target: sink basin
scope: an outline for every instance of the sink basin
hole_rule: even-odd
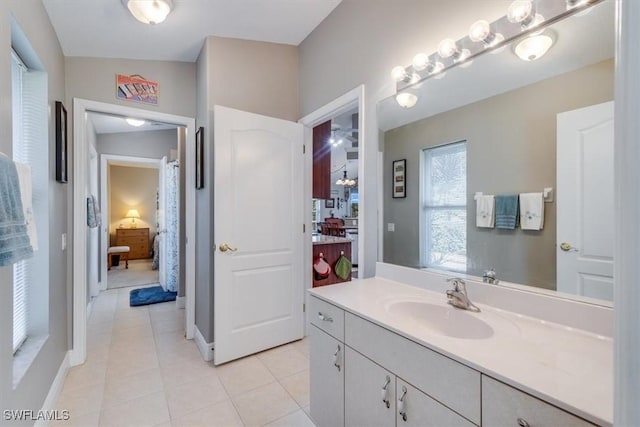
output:
[[[441,335],[455,338],[466,339],[485,339],[491,337],[494,333],[493,328],[481,319],[474,312],[473,314],[466,311],[449,306],[442,306],[420,301],[402,301],[391,303],[387,308],[390,314],[398,318],[405,320],[413,321]]]

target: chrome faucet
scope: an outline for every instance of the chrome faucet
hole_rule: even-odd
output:
[[[498,284],[499,280],[497,278],[496,271],[492,268],[488,270],[485,270],[483,273],[482,279],[483,277],[483,282],[491,284]]]
[[[472,303],[468,297],[464,280],[460,278],[455,277],[447,279],[447,282],[451,282],[453,285],[453,289],[447,290],[446,292],[448,303],[458,308],[478,312],[480,312],[480,309]]]

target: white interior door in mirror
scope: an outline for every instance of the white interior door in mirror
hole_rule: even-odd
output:
[[[215,161],[214,232],[216,249],[214,253],[214,314],[215,364],[219,364],[302,338],[303,334],[303,204],[303,127],[296,123],[222,107],[214,106],[214,157]]]
[[[161,159],[159,171],[158,204],[158,214],[157,218],[158,230],[157,228],[159,247],[159,282],[165,291],[167,290],[166,281],[166,217],[166,209],[167,205],[166,196],[166,189],[167,183],[166,174],[167,158],[166,156]]]
[[[563,113],[557,115],[557,186],[558,190],[557,267],[557,285],[559,291],[600,299],[613,300],[614,172],[614,108],[613,101]]]

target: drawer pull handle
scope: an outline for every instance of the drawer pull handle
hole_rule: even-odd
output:
[[[327,316],[321,312],[318,312],[318,318],[322,321],[333,322],[333,319],[331,317]]]
[[[339,356],[341,348],[339,344],[333,356],[333,362],[334,366],[338,369],[339,372],[341,369],[341,365],[340,367],[339,360],[340,356]]]
[[[391,381],[390,377],[387,374],[385,382],[382,387],[381,391],[382,399],[383,402],[386,406],[388,410],[390,407],[390,402],[388,396],[388,387]]]
[[[518,417],[517,422],[519,427],[530,427],[530,425],[525,419],[519,418]]]
[[[407,389],[404,385],[402,388],[402,393],[399,399],[398,400],[398,412],[399,414],[406,423],[407,420],[407,415],[405,405],[405,398],[407,393]]]

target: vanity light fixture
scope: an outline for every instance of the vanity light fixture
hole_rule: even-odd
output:
[[[546,28],[553,23],[572,15],[588,14],[592,6],[606,0],[512,0],[504,16],[490,23],[484,20],[475,21],[469,29],[468,36],[456,41],[448,38],[441,41],[436,52],[430,55],[419,53],[414,57],[411,65],[406,67],[398,66],[392,70],[392,76],[396,84],[397,102],[405,108],[411,108],[417,101],[417,95],[403,92],[409,88],[416,88],[418,84],[429,78],[442,78],[447,70],[456,66],[467,67],[471,65],[473,59],[484,52],[497,53],[502,51],[513,41],[512,48],[523,59],[529,61],[540,58],[555,43],[555,36],[548,34]],[[447,61],[439,61],[440,57]],[[546,37],[534,38],[541,35]]]
[[[518,57],[524,61],[533,61],[538,59],[548,52],[554,43],[554,39],[549,31],[545,31],[544,33],[530,36],[523,39],[516,44],[514,48],[514,51]]]
[[[172,0],[122,0],[123,3],[134,17],[134,18],[143,23],[153,25],[163,22],[171,11],[173,6]]]
[[[407,92],[403,92],[396,95],[396,100],[401,107],[407,109],[412,108],[417,102],[418,98],[415,94]]]
[[[138,119],[130,118],[126,118],[125,121],[130,125],[134,127],[138,127],[142,126],[145,122],[146,121]]]

